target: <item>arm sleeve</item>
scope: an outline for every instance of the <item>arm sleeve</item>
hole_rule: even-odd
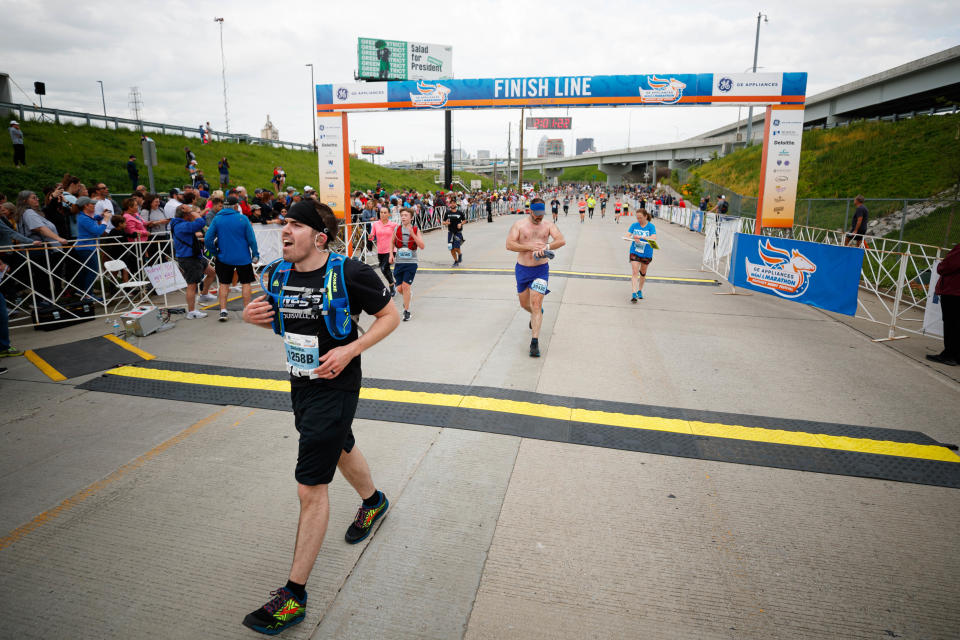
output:
[[[356,315],[361,310],[372,316],[384,308],[391,300],[389,293],[375,270],[370,266],[355,260],[347,259],[344,265],[344,272],[348,283],[347,288],[352,313]]]
[[[258,246],[255,233],[252,225],[249,220],[245,220],[246,228],[246,235],[248,242],[252,252],[252,257],[259,258],[259,253]]]
[[[960,244],[958,244],[948,253],[938,266],[937,271],[940,276],[949,275],[960,271]]]

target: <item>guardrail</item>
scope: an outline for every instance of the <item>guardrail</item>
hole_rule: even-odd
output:
[[[121,124],[130,126],[134,130],[141,131],[152,130],[162,134],[178,133],[182,136],[201,136],[199,127],[192,127],[125,118],[116,116],[107,116],[84,112],[77,112],[54,108],[16,103],[0,102],[0,110],[7,109],[17,112],[21,121],[26,121],[28,114],[53,117],[54,122],[60,124],[61,120],[80,121],[91,127],[94,122],[102,122],[107,129],[109,124],[113,124],[115,129],[119,129]],[[312,144],[307,144],[267,139],[245,134],[236,134],[210,130],[209,135],[219,141],[253,144],[314,151]]]

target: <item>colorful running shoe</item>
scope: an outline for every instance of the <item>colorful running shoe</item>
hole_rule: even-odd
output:
[[[632,303],[636,303],[638,301],[637,292],[633,292],[631,295],[631,301]]]
[[[643,297],[642,291],[637,291],[637,299],[642,301]]]
[[[305,592],[302,602],[285,586],[271,592],[272,598],[261,608],[247,615],[243,621],[243,625],[257,632],[269,635],[275,635],[300,622],[304,619],[307,596]]]
[[[389,506],[389,502],[383,492],[379,491],[380,497],[380,501],[376,506],[370,507],[366,507],[361,504],[356,516],[355,520],[348,529],[345,535],[346,542],[350,544],[355,544],[360,542],[368,536],[374,524],[387,510]]]

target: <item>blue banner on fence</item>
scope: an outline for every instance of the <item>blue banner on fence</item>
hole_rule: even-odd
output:
[[[731,282],[735,286],[765,293],[847,315],[855,315],[864,253],[864,249],[737,233],[733,249]]]
[[[694,210],[691,214],[690,220],[689,229],[696,232],[702,232],[703,228],[703,211],[699,210]]]

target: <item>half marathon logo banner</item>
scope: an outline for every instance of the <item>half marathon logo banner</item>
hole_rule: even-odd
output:
[[[737,233],[735,238],[732,259],[731,283],[736,286],[852,316],[856,313],[860,278],[864,256],[864,249]]]

